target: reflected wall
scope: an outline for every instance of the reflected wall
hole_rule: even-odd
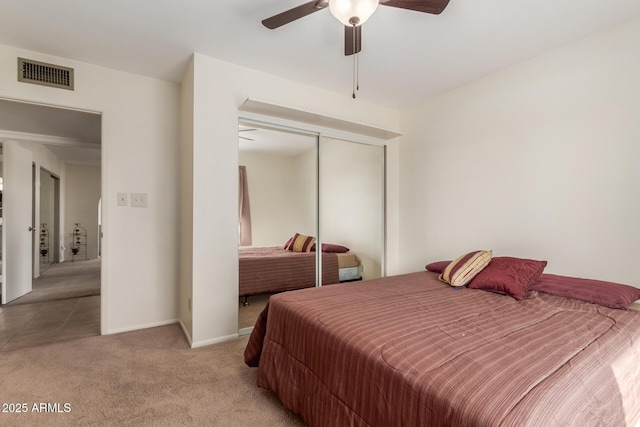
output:
[[[323,138],[320,152],[321,206],[320,213],[322,242],[337,244],[347,247],[358,257],[361,263],[361,276],[363,280],[378,278],[384,275],[383,263],[384,259],[384,147],[328,138]]]

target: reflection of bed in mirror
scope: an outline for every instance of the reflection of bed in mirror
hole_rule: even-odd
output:
[[[239,295],[245,298],[245,305],[249,296],[258,294],[284,291],[312,287],[316,287],[316,252],[296,252],[284,249],[279,245],[278,247],[239,247]],[[322,252],[322,285],[361,280],[361,268],[360,261],[356,255],[350,252],[342,253],[336,253]]]

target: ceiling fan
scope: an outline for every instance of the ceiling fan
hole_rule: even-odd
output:
[[[377,9],[378,4],[432,14],[439,14],[448,6],[449,0],[313,0],[263,20],[261,24],[270,29],[274,29],[328,7],[334,16],[345,25],[345,55],[349,56],[361,51],[361,26]]]

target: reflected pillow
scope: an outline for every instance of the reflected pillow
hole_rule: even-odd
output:
[[[316,239],[315,237],[303,235],[296,233],[293,238],[291,243],[289,249],[294,252],[310,252],[312,247],[315,243]]]
[[[329,253],[344,253],[349,252],[350,249],[346,247],[340,245],[327,243],[323,243],[322,246],[322,252]],[[316,245],[314,244],[311,249],[311,251],[315,251],[316,249]]]
[[[439,261],[430,263],[425,266],[425,269],[436,273],[442,273],[444,270],[452,261],[448,260],[450,261]]]
[[[468,283],[481,271],[485,268],[490,261],[492,256],[492,250],[481,250],[468,253],[461,256],[448,264],[439,276],[440,280],[449,284],[454,287],[463,286]]]
[[[490,262],[485,269],[480,272],[469,284],[468,288],[479,289],[509,295],[518,300],[526,298],[529,289],[538,279],[547,264],[547,261],[541,261],[511,257],[495,257]]]
[[[626,310],[635,301],[640,299],[640,289],[632,286],[616,283],[590,279],[576,278],[550,274],[542,274],[537,282],[532,285],[530,289],[551,294],[567,298],[576,299],[616,309],[621,309]]]

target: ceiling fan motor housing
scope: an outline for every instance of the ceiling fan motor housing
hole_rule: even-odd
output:
[[[358,26],[363,24],[374,13],[378,6],[379,2],[378,0],[329,0],[329,9],[334,16],[346,26]]]

